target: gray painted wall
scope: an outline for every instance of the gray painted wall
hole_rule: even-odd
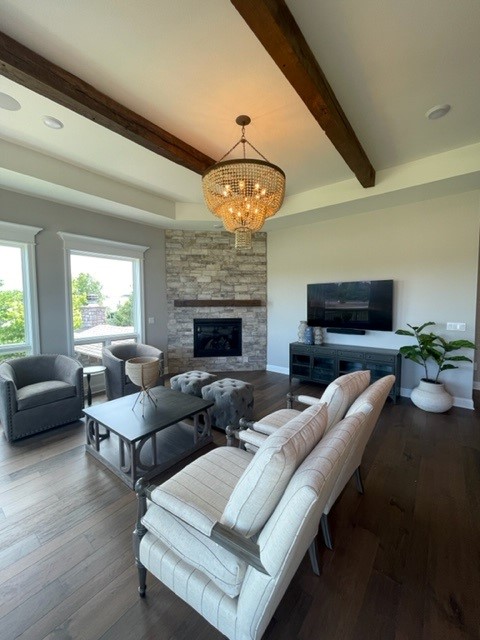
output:
[[[475,338],[480,212],[480,190],[424,200],[392,208],[268,233],[268,369],[288,372],[288,343],[296,340],[298,323],[306,316],[306,283],[323,281],[394,278],[395,282],[395,328],[430,320],[437,321],[439,333],[448,321],[464,321],[467,325],[466,333],[449,332],[448,338]],[[43,231],[37,235],[37,270],[39,301],[41,346],[43,352],[65,353],[67,342],[64,253],[62,241],[57,230],[149,246],[145,256],[145,317],[155,317],[155,325],[146,325],[146,341],[167,352],[167,306],[164,232],[156,228],[6,191],[0,190],[0,220],[43,227]],[[471,406],[473,375],[473,365],[462,365],[460,372],[444,372],[447,387],[464,406]],[[365,345],[397,348],[408,341],[392,333],[371,332],[364,338],[349,336],[335,336],[335,342],[357,344],[365,339]],[[407,393],[421,376],[412,362],[406,362],[402,387]]]
[[[155,317],[155,324],[146,324],[146,342],[167,352],[167,315],[165,265],[165,239],[163,230],[153,227],[91,212],[84,210],[0,189],[0,219],[5,221],[42,227],[42,231],[36,237],[36,263],[39,304],[40,346],[42,353],[67,353],[68,336],[67,311],[65,300],[66,280],[63,240],[56,232],[61,231],[151,247],[145,254],[144,268],[145,280],[145,318]]]
[[[374,279],[394,279],[394,329],[406,327],[406,323],[418,325],[426,321],[437,322],[434,330],[450,340],[463,338],[475,341],[480,215],[480,191],[476,190],[444,197],[421,200],[412,203],[283,230],[273,230],[268,233],[268,368],[277,371],[288,371],[288,344],[296,340],[299,321],[306,319],[307,283]],[[473,365],[460,362],[460,370],[443,372],[442,379],[459,406],[472,408]],[[326,334],[326,342],[393,348],[412,343],[411,339],[396,335],[392,332],[368,331],[365,336]],[[417,385],[422,373],[421,367],[405,360],[402,376],[402,392],[406,395]],[[446,322],[466,322],[466,332],[446,331]]]

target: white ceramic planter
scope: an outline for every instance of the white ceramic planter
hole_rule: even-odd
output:
[[[414,404],[421,409],[430,412],[441,413],[449,410],[453,405],[453,398],[445,389],[443,383],[439,383],[429,382],[425,380],[421,380],[418,387],[414,388],[411,394],[411,399]]]

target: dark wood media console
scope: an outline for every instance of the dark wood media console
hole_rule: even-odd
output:
[[[339,376],[359,370],[370,370],[372,382],[386,375],[392,374],[396,376],[396,381],[389,395],[395,403],[400,394],[401,372],[402,357],[398,350],[335,344],[311,345],[295,342],[290,344],[289,374],[291,382],[292,378],[324,384],[328,384]]]

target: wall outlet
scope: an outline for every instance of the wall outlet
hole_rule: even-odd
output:
[[[446,327],[447,330],[458,331],[466,331],[466,323],[451,322],[447,322]]]
[[[148,324],[154,324],[155,320],[155,318],[153,317],[149,317],[148,320]]]

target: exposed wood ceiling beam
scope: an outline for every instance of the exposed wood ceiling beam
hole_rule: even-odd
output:
[[[214,160],[96,89],[76,76],[47,60],[0,31],[0,70],[1,74],[41,95],[52,100],[169,160],[200,174],[215,162]]]
[[[319,65],[284,0],[230,0],[294,88],[359,181],[365,188],[375,185],[375,171],[355,134]]]

